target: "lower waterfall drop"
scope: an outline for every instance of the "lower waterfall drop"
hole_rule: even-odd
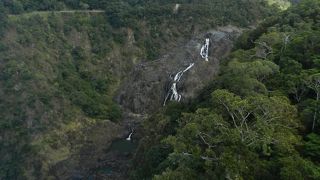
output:
[[[167,94],[167,95],[164,101],[163,106],[165,106],[167,101],[169,97],[170,96],[170,100],[173,101],[175,101],[180,102],[180,101],[182,97],[178,92],[177,89],[177,85],[184,73],[191,69],[194,65],[194,63],[190,63],[190,64],[187,68],[182,71],[179,71],[174,77],[173,82],[169,91]],[[171,97],[170,95],[171,94]]]

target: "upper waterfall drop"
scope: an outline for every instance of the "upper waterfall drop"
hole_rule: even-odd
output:
[[[200,54],[203,59],[205,59],[205,61],[208,61],[209,54],[209,50],[210,40],[211,39],[207,38],[206,37],[205,44],[201,47]]]

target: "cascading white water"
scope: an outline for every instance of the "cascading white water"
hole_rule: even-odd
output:
[[[175,101],[180,102],[180,101],[182,97],[178,92],[177,89],[177,85],[184,73],[191,69],[194,65],[194,63],[190,63],[190,64],[187,68],[182,71],[180,71],[174,76],[172,84],[170,89],[166,96],[164,101],[163,106],[165,106],[168,99],[170,99],[170,101]],[[209,53],[209,51],[210,39],[208,38],[205,39],[205,44],[201,47],[200,54],[203,59],[205,59],[205,61],[208,61]]]
[[[194,63],[191,63],[187,68],[182,71],[179,71],[174,77],[173,82],[169,91],[164,101],[163,106],[167,105],[166,104],[167,99],[168,101],[169,95],[171,101],[175,101],[180,102],[182,96],[178,93],[177,88],[177,84],[180,80],[184,73],[191,69],[194,65]],[[170,95],[171,93],[171,97]]]
[[[205,59],[205,61],[208,61],[209,47],[210,39],[208,38],[206,38],[205,43],[201,48],[200,54],[203,59]]]
[[[131,141],[131,137],[134,131],[133,132],[133,128],[131,132],[129,135],[126,139],[127,141]]]

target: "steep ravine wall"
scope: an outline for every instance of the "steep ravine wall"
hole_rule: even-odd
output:
[[[187,102],[196,96],[202,88],[218,74],[219,70],[219,62],[228,55],[232,48],[234,40],[241,34],[241,30],[236,27],[230,26],[226,26],[195,35],[195,36],[163,55],[159,60],[144,62],[136,65],[121,84],[118,90],[118,94],[115,98],[121,106],[123,111],[123,117],[119,127],[122,127],[122,134],[128,135],[134,128],[134,132],[131,140],[136,143],[143,134],[139,126],[141,122],[154,112],[163,107],[163,103],[173,77],[176,73],[185,69],[193,62],[194,66],[184,73],[177,86],[177,90],[181,96],[181,103]],[[100,179],[128,179],[128,174],[131,155],[118,153],[113,151],[107,151],[104,155],[99,157],[99,162],[96,162],[96,166],[82,171],[77,171],[80,177],[94,177]],[[201,58],[200,54],[200,50],[206,38],[210,38],[209,57],[208,62]],[[108,170],[112,169],[111,172],[101,172],[100,169]],[[127,135],[121,138],[125,141]],[[78,174],[73,174],[74,178]]]
[[[199,92],[208,82],[212,80],[219,71],[219,61],[228,55],[233,46],[233,41],[238,37],[242,30],[232,26],[225,26],[196,35],[184,44],[181,44],[157,60],[149,62],[144,62],[137,65],[122,84],[119,90],[119,94],[117,98],[118,103],[122,106],[122,108],[136,114],[148,114],[156,111],[163,106],[163,102],[169,88],[170,82],[175,74],[189,66],[191,63],[195,63],[194,67],[184,74],[178,85],[177,89],[182,96],[180,101],[186,102],[196,96]],[[200,54],[200,50],[206,38],[210,38],[209,56],[209,60],[208,62],[201,58]]]
[[[22,127],[29,135],[31,139],[25,142],[36,148],[34,154],[19,152],[25,159],[26,163],[21,165],[27,178],[31,180],[35,177],[51,179],[76,179],[89,177],[92,171],[103,166],[106,161],[113,163],[119,169],[111,177],[118,179],[125,178],[122,173],[126,171],[129,158],[107,153],[108,148],[113,140],[120,138],[125,139],[131,129],[148,115],[162,107],[164,98],[170,85],[172,75],[186,68],[191,63],[195,63],[194,67],[182,76],[177,88],[182,97],[181,101],[185,102],[194,97],[201,88],[216,75],[219,69],[219,61],[231,51],[233,41],[240,31],[234,27],[223,27],[203,33],[193,32],[195,35],[190,38],[181,37],[174,37],[165,45],[161,42],[161,56],[158,60],[141,62],[145,57],[143,48],[139,47],[134,39],[134,33],[129,29],[124,31],[124,44],[120,45],[107,38],[103,40],[100,36],[107,33],[98,31],[103,28],[93,28],[91,16],[66,16],[54,14],[43,16],[19,17],[12,18],[13,24],[3,40],[8,50],[1,52],[5,61],[1,62],[0,71],[10,79],[0,83],[8,83],[0,92],[7,107],[20,107],[22,116],[26,108],[26,115],[22,117],[16,115]],[[118,123],[103,119],[89,118],[78,106],[74,105],[71,98],[77,93],[66,93],[63,85],[71,85],[66,87],[79,87],[74,92],[84,92],[83,86],[76,86],[80,84],[85,85],[92,80],[107,77],[111,77],[107,95],[114,96],[123,109],[123,117]],[[205,62],[200,56],[200,49],[205,39],[210,37],[209,61]],[[112,48],[107,54],[93,54],[95,48]],[[74,26],[73,21],[85,21],[85,25],[80,27]],[[72,78],[60,81],[61,77],[67,75],[64,71],[71,73]],[[10,131],[0,132],[11,141]],[[13,110],[7,108],[2,114],[7,115]],[[132,135],[135,141],[139,135],[138,130]],[[91,75],[88,81],[79,75]],[[57,20],[57,22],[50,25],[48,19]],[[28,75],[29,79],[22,79],[23,72]],[[13,148],[18,147],[13,144]]]

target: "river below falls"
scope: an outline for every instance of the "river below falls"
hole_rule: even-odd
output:
[[[138,140],[131,140],[129,141],[125,139],[127,138],[121,138],[123,139],[118,139],[112,142],[112,143],[106,151],[107,157],[101,162],[99,166],[93,169],[92,170],[90,174],[87,178],[88,180],[103,179],[127,179],[128,173],[128,168],[129,170],[131,164],[131,160],[138,146]]]
[[[124,139],[120,139],[113,141],[109,149],[108,148],[108,152],[116,152],[121,154],[126,155],[133,153],[136,149],[138,144],[138,142],[134,141],[131,140],[131,141]]]

